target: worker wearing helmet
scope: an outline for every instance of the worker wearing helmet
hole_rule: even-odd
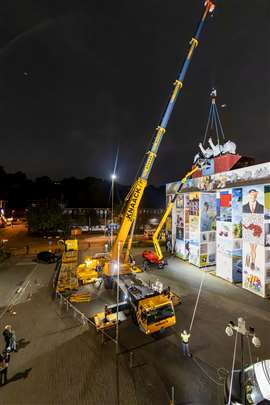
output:
[[[181,339],[182,343],[183,353],[185,356],[192,357],[192,355],[189,348],[189,341],[191,334],[184,330],[181,334]]]

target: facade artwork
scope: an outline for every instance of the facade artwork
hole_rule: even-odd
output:
[[[199,267],[203,267],[215,264],[215,255],[216,247],[215,243],[216,223],[216,203],[215,194],[211,193],[204,193],[192,192],[194,193],[179,194],[176,200],[175,208],[172,213],[172,224],[174,224],[172,234],[172,243],[176,256],[193,264]]]
[[[216,274],[221,277],[231,282],[242,282],[242,188],[233,188],[220,191],[218,191],[216,195],[217,209],[217,257]]]
[[[269,185],[256,185],[256,186],[243,187],[243,264],[244,268],[243,275],[243,287],[255,293],[264,297],[270,295],[270,277],[269,258],[270,248],[268,247],[269,231],[270,220],[264,218],[268,218],[268,216],[265,212],[265,204],[267,204],[268,197],[267,193]]]
[[[207,267],[216,263],[216,274],[220,277],[234,283],[242,283],[242,287],[263,297],[270,297],[270,163],[262,164],[202,177],[190,179],[185,185],[182,192],[178,197],[178,201],[172,212],[171,228],[172,232],[172,243],[176,256],[189,262],[199,267]],[[173,194],[179,185],[178,182],[168,184],[166,190],[168,195]]]

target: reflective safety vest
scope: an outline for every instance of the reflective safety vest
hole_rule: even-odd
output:
[[[188,343],[189,342],[190,334],[187,334],[181,333],[181,338],[183,343]]]

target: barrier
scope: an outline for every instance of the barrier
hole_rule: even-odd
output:
[[[64,306],[66,309],[66,311],[72,311],[72,314],[73,318],[77,320],[83,327],[87,324],[96,329],[96,327],[95,323],[82,312],[75,307],[63,294],[56,290],[55,294],[55,298],[59,300],[59,304],[60,306]],[[101,335],[102,345],[105,341],[105,337],[109,340],[115,343],[116,343],[116,341],[113,337],[103,330],[101,330],[97,332],[102,334]]]

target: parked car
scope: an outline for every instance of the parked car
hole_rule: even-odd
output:
[[[37,254],[37,258],[35,259],[39,262],[44,263],[55,263],[59,260],[61,256],[60,254],[56,254],[48,251],[42,251]]]
[[[88,225],[84,225],[80,226],[82,232],[89,232],[90,229]]]

